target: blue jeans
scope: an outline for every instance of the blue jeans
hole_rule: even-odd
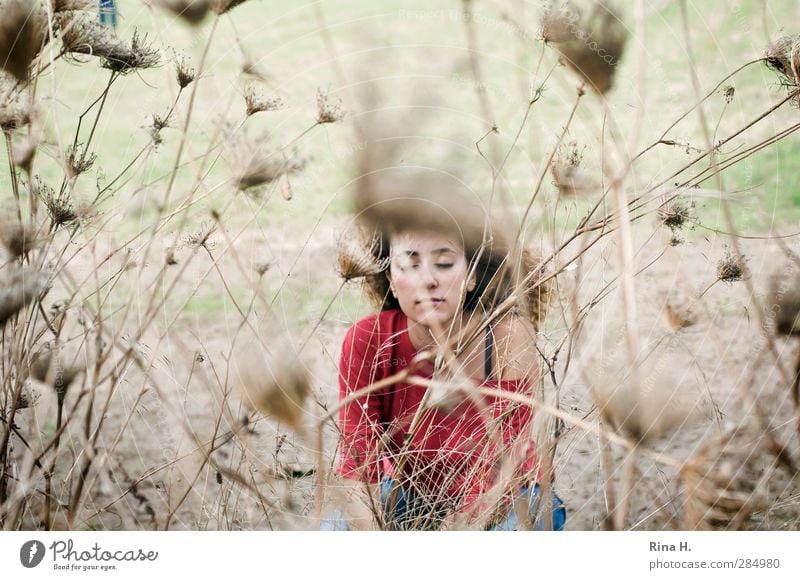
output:
[[[381,503],[385,514],[393,514],[386,523],[390,529],[437,529],[444,518],[453,507],[446,503],[433,503],[423,500],[413,492],[396,485],[392,479],[384,478],[380,484]],[[562,501],[556,494],[552,492],[552,530],[563,531],[566,520],[566,509]],[[325,518],[319,528],[323,531],[345,531],[349,528],[341,510],[336,509]],[[531,493],[529,487],[523,486],[517,499],[527,499],[530,517],[533,522],[537,514],[540,489],[538,484],[535,484]],[[505,520],[489,528],[490,531],[512,531],[520,529],[516,510],[512,508]],[[540,516],[533,529],[540,532],[545,528]]]

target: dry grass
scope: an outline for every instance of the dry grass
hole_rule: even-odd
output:
[[[53,0],[55,38],[49,40],[36,2],[3,0],[0,16],[0,124],[5,142],[10,196],[0,219],[0,520],[3,529],[273,529],[314,527],[341,482],[329,474],[337,437],[335,392],[338,342],[364,296],[352,281],[365,280],[367,297],[384,300],[387,261],[382,237],[399,230],[432,228],[454,233],[489,276],[480,296],[480,317],[463,337],[435,328],[443,347],[425,351],[383,384],[368,384],[359,395],[409,383],[427,393],[406,432],[425,429],[428,410],[446,413],[472,403],[488,418],[479,458],[463,475],[466,481],[493,474],[469,509],[455,514],[446,493],[431,493],[417,518],[401,527],[484,529],[507,514],[513,490],[534,476],[522,468],[526,448],[536,441],[545,498],[552,470],[569,473],[581,464],[574,447],[581,437],[589,439],[603,466],[589,474],[603,498],[594,527],[630,528],[737,529],[756,527],[756,517],[777,511],[797,519],[796,495],[798,368],[795,343],[800,305],[794,283],[781,290],[765,310],[758,307],[765,274],[747,260],[736,242],[716,265],[714,247],[687,282],[677,248],[661,238],[704,226],[686,192],[794,134],[796,123],[779,126],[777,110],[797,98],[799,46],[796,34],[780,38],[763,59],[789,91],[782,100],[737,89],[730,74],[700,102],[747,107],[746,120],[702,147],[668,150],[669,168],[649,176],[641,160],[658,145],[675,145],[683,135],[674,125],[639,152],[627,153],[621,114],[610,106],[627,40],[622,15],[603,4],[546,8],[536,49],[535,87],[527,87],[516,127],[495,124],[492,97],[475,6],[465,1],[469,66],[480,115],[458,128],[469,134],[471,173],[439,162],[418,162],[415,149],[425,139],[449,146],[441,135],[404,143],[425,133],[425,119],[406,123],[397,134],[365,121],[366,111],[394,110],[378,101],[360,103],[347,92],[350,83],[308,93],[298,104],[239,45],[234,105],[214,119],[199,108],[211,100],[220,16],[235,23],[241,1],[152,0],[154,19],[174,14],[202,38],[197,60],[177,59],[164,71],[162,39],[134,32],[127,41],[94,20],[93,6],[81,0]],[[524,319],[527,349],[538,354],[539,378],[523,392],[483,391],[467,374],[487,323],[502,321],[510,313]],[[314,181],[322,174],[354,169],[347,202],[366,235],[321,243],[283,214],[317,210],[337,195]],[[140,149],[103,150],[97,139],[119,90],[135,94],[141,82],[156,83],[160,108],[128,129],[149,133]],[[533,174],[524,136],[541,103],[566,85],[569,91],[555,134],[535,133],[551,153],[537,157]],[[86,103],[59,104],[71,96],[57,93],[62,67],[89,70],[99,79]],[[412,487],[424,488],[425,470],[406,443],[393,459]],[[369,526],[395,528],[387,512],[360,487],[354,491],[369,510]],[[344,151],[330,166],[303,151],[310,142],[333,149]],[[732,328],[725,308],[760,317],[756,325]],[[766,117],[775,122],[770,137],[750,140],[748,131]],[[572,141],[577,122],[597,133],[585,148]],[[509,417],[535,416],[522,432],[509,440]],[[305,130],[287,131],[284,115],[301,108]],[[410,368],[430,364],[437,370],[430,380],[413,375]],[[524,526],[549,521],[547,500]],[[791,250],[778,245],[781,268],[798,262]],[[56,102],[69,123],[54,124],[47,107]],[[677,507],[640,515],[642,501]],[[343,280],[331,298],[323,281],[335,273]],[[742,360],[732,360],[728,344],[744,341]],[[447,107],[418,106],[441,114],[458,107],[449,93]],[[686,121],[698,105],[687,106],[675,123]],[[344,130],[352,129],[358,143],[344,142]],[[653,324],[640,334],[638,314]],[[623,293],[626,307],[608,306]],[[287,315],[289,298],[302,305]],[[307,265],[294,256],[314,252]],[[138,223],[127,212],[139,203]]]

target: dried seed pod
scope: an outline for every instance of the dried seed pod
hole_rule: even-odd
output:
[[[0,19],[0,68],[4,69],[18,81],[23,82],[28,79],[28,69],[43,47],[47,39],[47,22],[46,17],[39,4],[33,0],[5,0],[3,4]]]
[[[244,97],[246,106],[246,115],[250,116],[256,113],[266,111],[275,111],[284,108],[283,101],[278,97],[266,99],[256,93],[255,89],[252,87],[248,87],[245,91]]]
[[[378,259],[374,256],[381,253],[375,250],[375,245],[380,243],[380,239],[376,236],[372,237],[369,243],[364,244],[350,237],[341,236],[337,244],[337,272],[346,281],[352,280],[378,274],[386,270],[389,263],[389,258]]]
[[[74,362],[69,364],[65,362],[67,358],[58,346],[55,350],[42,350],[31,357],[28,374],[29,377],[38,381],[52,386],[58,396],[62,400],[70,386],[84,369],[77,363],[78,358],[74,356],[68,358]]]
[[[255,336],[247,345],[236,349],[234,362],[238,375],[238,385],[245,403],[252,408],[296,428],[300,426],[305,402],[311,391],[309,374],[305,366],[298,357],[296,352],[280,338],[266,342]]]
[[[323,93],[318,88],[317,97],[317,115],[316,122],[320,124],[335,123],[343,120],[346,114],[343,109],[341,100],[334,101],[327,95]]]
[[[563,42],[568,40],[574,35],[573,31],[580,21],[580,11],[571,2],[567,2],[558,7],[553,3],[547,5],[542,14],[540,21],[540,33],[543,41],[547,43],[556,42]]]
[[[610,426],[638,442],[647,443],[671,434],[688,422],[699,409],[698,400],[692,395],[685,384],[675,384],[675,369],[680,367],[680,362],[668,354],[657,351],[648,357],[646,363],[637,363],[632,369],[628,363],[626,351],[621,348],[596,363],[597,372],[590,375],[589,389],[601,415]]]
[[[742,281],[747,274],[745,258],[733,255],[730,251],[726,251],[725,257],[718,262],[717,269],[717,276],[720,281],[729,282]]]
[[[0,326],[4,325],[12,316],[21,310],[33,300],[41,295],[46,287],[47,277],[40,272],[19,267],[11,267],[4,270],[0,275]]]
[[[127,74],[139,69],[152,68],[160,62],[159,51],[148,44],[146,35],[140,36],[138,31],[134,31],[130,44],[121,40],[112,32],[110,28],[86,16],[75,16],[62,26],[62,35],[63,51],[68,54],[82,54],[103,58],[103,67],[121,74]]]
[[[662,311],[665,323],[671,332],[676,332],[682,329],[690,327],[696,323],[696,318],[691,308],[684,304],[673,304],[667,301]]]
[[[580,13],[573,9],[560,9],[556,12],[546,12],[544,16],[550,20],[543,22],[543,35],[550,34],[549,39],[561,54],[562,60],[592,87],[597,93],[604,94],[611,88],[617,65],[623,53],[627,38],[626,30],[616,11],[606,3],[597,2],[586,19],[580,19]]]
[[[758,489],[759,474],[762,470],[758,463],[769,456],[760,436],[756,434],[747,434],[744,429],[733,429],[709,440],[699,451],[684,464],[680,471],[685,500],[682,529],[695,530],[733,529],[740,527],[754,511],[764,508],[767,504],[763,489]]]
[[[215,0],[148,0],[148,2],[176,15],[187,23],[192,25],[196,25],[202,22],[210,11]]]
[[[658,208],[658,217],[662,224],[670,229],[674,235],[677,231],[682,229],[688,224],[694,225],[697,219],[692,215],[691,210],[694,206],[694,203],[688,203],[679,199],[675,199],[670,202],[666,202]]]
[[[289,155],[285,152],[277,150],[269,151],[264,150],[265,139],[260,142],[253,143],[242,140],[233,146],[232,157],[232,163],[238,192],[244,191],[264,185],[268,185],[281,177],[297,173],[305,167],[305,161],[295,155]]]
[[[0,219],[0,241],[7,249],[12,256],[17,257],[26,255],[34,246],[37,238],[30,228],[24,226],[16,217],[12,217],[12,210],[7,210],[8,214]]]

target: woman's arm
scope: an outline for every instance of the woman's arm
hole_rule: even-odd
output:
[[[373,484],[378,482],[380,477],[380,469],[382,421],[381,396],[376,392],[355,399],[339,410],[339,425],[341,432],[339,455],[336,472],[345,478]],[[374,316],[360,321],[348,330],[342,344],[339,378],[339,397],[340,401],[363,389],[381,378],[377,361],[379,337]]]

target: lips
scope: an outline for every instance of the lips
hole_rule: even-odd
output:
[[[428,299],[422,300],[417,300],[416,303],[419,304],[425,302],[429,302],[434,304],[443,303],[445,302],[445,299],[441,298],[432,298]]]

